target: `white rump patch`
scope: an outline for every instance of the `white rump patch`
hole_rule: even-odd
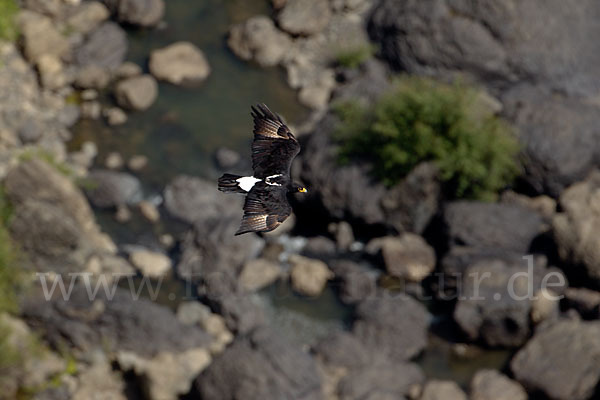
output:
[[[251,176],[248,177],[242,177],[237,179],[238,185],[240,188],[247,192],[249,192],[255,184],[255,183],[260,181],[262,180]]]

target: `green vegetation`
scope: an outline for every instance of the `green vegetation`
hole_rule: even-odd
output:
[[[31,148],[24,151],[19,154],[19,161],[29,161],[35,159],[41,160],[45,162],[54,168],[60,173],[65,176],[72,179],[75,175],[75,171],[65,162],[57,161],[53,154],[43,149],[39,148]]]
[[[15,18],[18,11],[18,7],[15,0],[0,0],[0,39],[2,40],[15,41],[18,35]]]
[[[356,68],[367,60],[372,57],[375,52],[375,46],[368,44],[358,45],[358,46],[342,50],[337,53],[335,59],[337,65],[348,68]]]
[[[373,173],[388,186],[395,184],[421,161],[435,161],[440,171],[440,176],[445,185],[446,193],[455,198],[494,199],[500,189],[511,183],[519,171],[516,157],[519,147],[508,125],[496,116],[478,101],[478,94],[476,90],[459,85],[442,84],[429,79],[405,77],[400,79],[389,93],[381,98],[374,106],[366,108],[355,102],[346,102],[335,105],[334,110],[342,121],[336,135],[340,143],[340,160],[346,162],[355,157],[365,158],[373,163]]]

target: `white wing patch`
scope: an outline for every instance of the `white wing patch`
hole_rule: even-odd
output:
[[[272,175],[265,178],[265,183],[269,185],[276,186],[283,186],[280,184],[275,182],[271,182],[271,179],[275,179],[282,176],[282,174],[275,174],[277,175]]]
[[[242,177],[237,179],[238,185],[240,188],[247,192],[249,192],[255,184],[255,183],[260,181],[262,180],[251,176],[248,177]]]

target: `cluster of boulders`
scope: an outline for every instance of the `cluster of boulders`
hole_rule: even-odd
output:
[[[122,400],[133,390],[146,399],[169,400],[185,395],[207,399],[449,399],[526,399],[530,394],[556,400],[597,399],[600,379],[600,257],[598,241],[600,175],[595,166],[599,130],[597,25],[593,18],[600,9],[593,0],[565,7],[560,0],[521,2],[438,0],[273,0],[274,16],[257,16],[232,27],[226,41],[236,56],[263,66],[282,65],[301,102],[318,111],[300,137],[304,149],[294,165],[295,178],[306,184],[310,194],[292,199],[296,215],[271,234],[236,236],[243,198],[222,194],[205,178],[181,175],[173,179],[158,196],[149,198],[136,174],[148,161],[141,155],[125,160],[117,153],[108,154],[102,168],[92,165],[97,152],[93,143],[67,154],[65,143],[78,116],[105,117],[111,125],[125,122],[128,110],[146,110],[158,95],[157,79],[177,85],[203,81],[211,71],[203,53],[188,43],[176,43],[149,54],[149,74],[126,60],[127,35],[117,23],[150,28],[160,24],[165,6],[162,0],[48,1],[25,0],[19,20],[22,47],[0,43],[0,175],[5,196],[13,205],[8,231],[26,255],[23,267],[38,273],[32,291],[23,298],[18,317],[1,314],[0,323],[10,330],[9,344],[24,351],[26,363],[0,376],[9,397],[26,385],[37,399],[67,398],[84,399],[99,393]],[[517,128],[524,155],[522,182],[493,203],[445,199],[435,164],[424,161],[391,189],[373,179],[365,162],[339,164],[334,133],[339,121],[327,108],[331,101],[348,98],[371,104],[391,86],[394,70],[452,79],[458,74],[480,85],[483,99]],[[480,368],[463,387],[449,380],[434,379],[418,359],[439,333],[440,320],[450,325],[450,339],[468,349],[507,348],[512,355],[502,371]],[[320,330],[294,311],[283,322],[266,303],[263,291],[282,285],[309,302],[333,294],[351,316],[342,324]],[[99,229],[92,210],[108,210],[123,222],[139,211],[151,228],[134,244],[117,243]],[[367,60],[354,70],[335,65],[334,52],[370,45],[369,38],[380,46],[379,58]],[[139,281],[147,285],[148,298],[171,273],[186,285],[187,293],[166,293],[172,307],[140,297]],[[228,149],[220,149],[215,156],[218,171],[240,166],[240,155]],[[97,95],[108,89],[117,103],[101,106]],[[30,338],[39,337],[43,351],[26,351]],[[178,230],[166,233],[160,222],[175,220]]]

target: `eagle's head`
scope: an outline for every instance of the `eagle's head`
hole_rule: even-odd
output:
[[[307,187],[305,187],[295,182],[290,185],[290,192],[294,192],[293,193],[297,192],[302,193],[306,193],[308,192],[306,188]]]

